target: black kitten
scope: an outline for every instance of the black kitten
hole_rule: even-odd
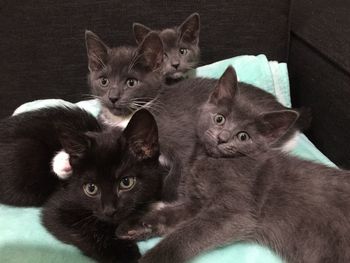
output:
[[[269,144],[285,134],[298,119],[298,112],[284,110],[257,114],[254,118],[248,116],[247,123],[240,121],[242,113],[250,109],[244,104],[236,104],[232,112],[224,112],[226,95],[230,97],[238,91],[234,89],[217,89],[208,100],[214,102],[213,108],[207,108],[202,111],[197,132],[199,137],[207,133],[217,136],[219,140],[215,145],[209,140],[203,140],[197,146],[215,154],[216,159],[205,155],[198,157],[185,169],[184,180],[180,189],[182,194],[178,201],[169,205],[158,206],[144,218],[138,228],[130,230],[124,237],[129,239],[146,238],[151,232],[166,235],[157,246],[149,251],[139,262],[146,263],[156,262],[171,263],[182,263],[207,250],[237,242],[254,242],[268,247],[273,250],[287,262],[293,263],[308,262],[350,262],[350,172],[329,167],[300,159],[270,148]],[[220,112],[212,110],[219,109],[222,104]]]
[[[60,130],[65,127],[69,127],[76,130],[77,132],[98,131],[100,127],[95,117],[80,109],[76,108],[72,109],[61,107],[55,108],[46,108],[34,111],[24,113],[4,119],[0,121],[0,202],[5,204],[19,206],[41,206],[55,190],[59,188],[61,184],[58,179],[51,170],[50,165],[51,159],[62,147],[59,137]]]
[[[99,133],[88,132],[84,134],[69,130],[61,139],[64,149],[70,156],[70,163],[73,169],[73,175],[67,182],[67,186],[56,192],[45,205],[43,210],[42,219],[44,226],[61,241],[77,246],[84,254],[101,262],[136,262],[140,255],[136,244],[130,241],[119,240],[113,234],[117,225],[125,221],[135,220],[144,210],[146,205],[159,199],[162,180],[162,169],[158,163],[159,151],[157,126],[151,114],[145,110],[141,110],[134,114],[127,127],[123,132],[119,129],[113,129]]]
[[[163,43],[164,49],[164,60],[162,66],[162,71],[169,83],[184,77],[188,71],[196,67],[199,61],[200,53],[199,44],[200,18],[198,13],[193,13],[178,27],[164,29],[155,31],[158,33]],[[154,31],[139,23],[134,23],[133,26],[134,35],[137,43],[141,43],[148,33]]]

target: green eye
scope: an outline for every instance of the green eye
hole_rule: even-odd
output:
[[[129,78],[131,79],[127,79],[126,84],[129,88],[135,87],[138,83],[138,80],[134,78]]]
[[[186,55],[188,53],[188,49],[184,48],[180,48],[179,51],[181,55]]]
[[[107,87],[109,83],[109,82],[108,78],[104,77],[102,77],[98,80],[100,81],[100,85],[103,87]]]
[[[218,114],[214,116],[214,122],[219,125],[223,125],[225,122],[225,117],[223,116],[224,115]]]
[[[125,177],[123,178],[122,178],[119,184],[119,190],[124,191],[128,191],[130,190],[135,186],[136,182],[136,178],[134,177]]]
[[[249,134],[245,132],[240,132],[237,134],[237,138],[241,141],[243,142],[249,140],[250,138]]]
[[[92,197],[96,196],[98,193],[98,189],[97,185],[96,185],[92,183],[86,183],[88,184],[84,184],[83,187],[84,192],[87,196]]]

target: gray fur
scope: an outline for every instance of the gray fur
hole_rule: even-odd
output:
[[[233,151],[218,150],[219,143],[213,144],[211,140],[204,139],[198,140],[193,161],[185,164],[182,181],[179,187],[180,194],[177,201],[151,210],[137,226],[122,225],[116,232],[118,236],[127,239],[143,239],[157,235],[165,235],[164,239],[154,248],[147,252],[139,262],[144,263],[158,262],[169,263],[183,263],[203,252],[214,248],[242,241],[257,243],[270,248],[288,262],[292,263],[311,262],[350,262],[350,172],[329,167],[290,156],[270,146],[286,135],[298,118],[297,112],[283,109],[264,112],[269,106],[257,110],[244,98],[250,98],[245,89],[240,89],[240,85],[228,87],[227,83],[236,83],[229,68],[217,85],[209,97],[209,101],[203,106],[198,119],[197,135],[199,139],[210,130],[215,129],[216,139],[221,131],[230,132],[226,142]],[[250,136],[250,140],[233,145],[237,131],[247,132]],[[213,117],[217,111],[227,117],[225,125],[215,125]],[[232,104],[232,100],[237,96],[239,100]],[[212,154],[215,158],[209,157],[206,153]],[[248,148],[245,143],[251,144]]]
[[[286,261],[291,263],[312,262],[349,262],[350,258],[350,172],[328,167],[289,156],[277,150],[272,150],[254,158],[245,156],[234,158],[213,158],[207,157],[197,160],[186,175],[186,197],[184,207],[191,207],[190,211],[182,210],[185,221],[180,221],[179,209],[174,209],[172,214],[169,206],[166,213],[168,218],[177,217],[177,225],[171,225],[170,233],[153,249],[147,253],[139,262],[145,263],[151,262],[178,263],[185,262],[204,251],[236,242],[244,241],[258,243],[268,247],[274,251]],[[161,210],[163,232],[166,227],[163,223],[168,221],[164,218],[165,212]],[[144,222],[149,227],[156,222]],[[197,213],[193,216],[193,207],[196,207]],[[188,220],[187,214],[191,215]]]
[[[192,13],[180,26],[161,30],[153,30],[139,23],[134,23],[133,26],[134,35],[137,43],[140,43],[146,36],[149,32],[153,31],[158,33],[163,43],[164,49],[164,60],[162,66],[162,70],[168,81],[171,82],[175,80],[182,79],[188,71],[192,69],[198,64],[200,56],[199,42],[200,18],[198,13]],[[181,49],[185,49],[185,54],[181,53]]]
[[[162,44],[157,34],[152,33],[140,43],[139,47],[127,47],[109,48],[98,36],[88,30],[86,33],[86,44],[88,56],[90,73],[88,77],[91,89],[94,96],[98,97],[104,107],[108,109],[114,115],[125,117],[130,115],[156,97],[158,93],[162,79],[159,69],[163,54]],[[135,86],[131,87],[127,85],[129,80],[135,80]],[[102,82],[106,80],[108,84],[103,87]]]

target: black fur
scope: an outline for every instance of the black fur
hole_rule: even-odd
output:
[[[56,152],[62,148],[62,144],[59,140],[60,130],[64,128],[69,127],[79,132],[96,131],[101,129],[95,117],[84,111],[77,108],[72,109],[61,107],[53,107],[28,112],[7,118],[0,121],[0,202],[5,204],[19,206],[40,206],[47,200],[52,193],[62,185],[56,176],[51,170],[51,161]]]
[[[113,129],[103,132],[82,134],[68,129],[61,138],[64,150],[70,154],[70,162],[74,172],[67,182],[67,186],[56,192],[43,207],[42,222],[47,229],[61,241],[77,246],[84,254],[95,259],[100,262],[136,262],[140,255],[134,242],[117,239],[114,235],[115,228],[121,223],[136,220],[145,209],[149,203],[159,200],[162,181],[163,171],[158,162],[159,151],[157,125],[151,114],[144,110],[140,110],[133,117],[125,130]],[[123,180],[133,180],[135,185],[126,191],[122,186]],[[88,195],[85,188],[93,185],[96,193]]]

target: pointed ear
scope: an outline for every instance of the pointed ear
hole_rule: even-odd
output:
[[[161,40],[158,34],[154,32],[150,32],[144,39],[140,45],[138,49],[137,54],[140,58],[139,63],[140,63],[144,66],[152,70],[152,71],[158,68],[159,68],[163,61],[163,54],[164,54],[162,41]]]
[[[179,28],[181,35],[181,39],[185,42],[193,44],[198,44],[199,40],[200,24],[200,17],[198,13],[192,13],[179,27]]]
[[[298,112],[291,110],[284,110],[280,111],[275,111],[263,114],[258,117],[257,126],[258,132],[260,132],[264,137],[268,139],[269,143],[272,143],[280,138],[287,133],[289,129],[297,120],[299,116]]]
[[[139,23],[133,23],[133,31],[135,39],[137,44],[140,44],[144,39],[149,32],[151,32],[151,29]]]
[[[65,130],[61,130],[60,133],[60,141],[62,146],[65,151],[69,154],[71,163],[73,161],[74,161],[82,159],[85,156],[87,152],[91,147],[93,143],[94,139],[93,133],[89,132],[85,133],[77,132],[71,129],[67,129]]]
[[[131,119],[124,131],[123,134],[127,142],[129,150],[136,158],[140,160],[151,159],[156,158],[158,161],[159,154],[158,131],[157,125],[155,120],[152,114],[148,111],[144,109],[141,109],[134,114]]]
[[[218,83],[213,91],[210,96],[209,101],[214,104],[218,104],[220,100],[225,99],[227,99],[232,100],[234,97],[237,91],[238,86],[238,82],[236,73],[233,67],[229,66],[225,71],[218,81]]]
[[[88,65],[90,72],[95,71],[97,71],[103,68],[107,62],[108,53],[109,49],[98,36],[91,31],[86,30],[85,33],[85,39],[87,51],[88,59]]]

